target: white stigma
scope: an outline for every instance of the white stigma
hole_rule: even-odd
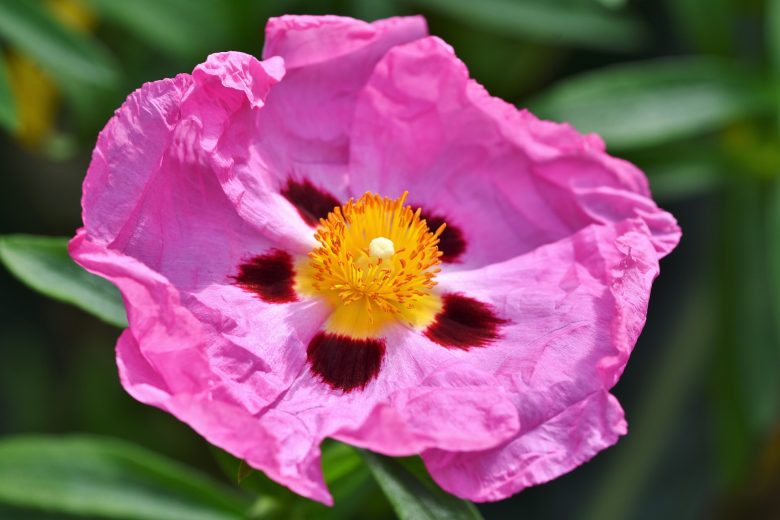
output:
[[[392,241],[382,236],[372,239],[369,245],[369,255],[374,258],[387,259],[391,258],[395,253],[394,245]]]

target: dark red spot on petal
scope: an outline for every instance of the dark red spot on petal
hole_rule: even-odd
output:
[[[254,257],[239,266],[239,274],[233,278],[237,285],[243,289],[259,296],[262,300],[272,303],[285,303],[298,300],[294,288],[294,278],[295,274],[293,260],[290,254],[281,250],[275,249],[268,253]]]
[[[333,388],[349,392],[356,389],[362,389],[371,381],[377,377],[384,357],[386,347],[384,339],[356,339],[341,335],[319,332],[310,342],[307,349],[307,358],[312,370],[316,374],[327,384]]]
[[[434,232],[445,222],[447,225],[439,238],[438,248],[443,254],[441,258],[442,262],[449,263],[455,262],[466,249],[466,243],[462,231],[457,227],[453,225],[441,215],[422,212],[420,217],[425,219],[430,230]]]
[[[317,187],[307,179],[299,180],[289,179],[286,186],[282,189],[281,194],[291,203],[295,206],[301,216],[307,224],[314,227],[318,225],[320,218],[324,218],[336,207],[341,203],[331,194]]]
[[[475,299],[458,294],[445,294],[443,298],[443,307],[431,325],[426,329],[425,334],[431,340],[445,347],[467,350],[472,347],[479,347],[484,346],[500,338],[500,326],[508,322],[496,316],[492,308],[488,305]]]

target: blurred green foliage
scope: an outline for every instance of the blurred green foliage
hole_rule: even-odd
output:
[[[770,518],[780,516],[780,0],[308,0],[0,0],[0,149],[4,165],[0,193],[0,259],[19,280],[118,325],[124,320],[115,292],[74,267],[65,254],[65,241],[28,235],[70,236],[79,223],[80,186],[97,133],[128,93],[145,82],[189,71],[210,52],[235,49],[260,55],[264,20],[281,13],[342,14],[366,19],[422,12],[434,33],[450,42],[473,74],[493,94],[585,132],[599,132],[610,150],[647,171],[656,199],[676,214],[684,230],[683,243],[665,262],[651,301],[648,323],[616,392],[625,407],[632,432],[617,445],[571,474],[497,504],[479,505],[486,518]],[[91,517],[148,518],[128,496],[173,509],[169,517],[198,517],[195,512],[177,513],[175,507],[201,508],[206,518],[250,513],[259,518],[390,518],[393,514],[441,516],[440,506],[464,518],[476,511],[435,494],[414,459],[400,462],[368,456],[370,471],[357,451],[333,442],[324,451],[324,470],[338,505],[332,509],[303,500],[255,472],[239,480],[240,462],[214,449],[170,416],[132,401],[118,386],[112,346],[118,330],[67,306],[37,296],[5,272],[0,275],[0,349],[0,518],[59,518],[56,511]],[[97,506],[60,486],[71,477],[84,489],[129,491]],[[117,441],[56,435],[70,432],[106,435],[138,443],[164,456]],[[51,488],[28,489],[15,479],[24,477]],[[34,433],[48,437],[6,437]],[[187,462],[187,469],[164,457]],[[9,471],[9,463],[26,471]]]

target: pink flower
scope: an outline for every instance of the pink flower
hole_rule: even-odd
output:
[[[447,491],[475,501],[497,500],[565,473],[614,443],[627,430],[620,405],[608,391],[618,380],[643,325],[652,281],[659,274],[658,260],[674,248],[681,234],[672,216],[655,206],[642,173],[630,164],[607,155],[598,135],[581,136],[569,126],[546,122],[488,95],[443,41],[427,35],[423,18],[394,18],[370,24],[341,17],[286,16],[268,21],[264,61],[236,52],[215,54],[189,74],[147,84],[131,95],[99,137],[83,189],[83,227],[71,243],[71,254],[83,267],[114,282],[123,292],[130,325],[119,338],[117,356],[122,385],[137,399],[170,412],[209,440],[304,496],[331,503],[319,466],[320,442],[328,437],[393,456],[421,454],[433,478]]]

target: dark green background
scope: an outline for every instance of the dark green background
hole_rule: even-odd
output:
[[[433,33],[451,43],[477,80],[493,94],[550,119],[572,122],[581,131],[600,131],[611,153],[631,160],[648,173],[657,202],[677,217],[684,231],[681,245],[664,261],[652,295],[647,325],[615,392],[625,409],[630,431],[618,444],[568,475],[498,503],[479,506],[486,518],[780,518],[780,97],[780,5],[777,1],[701,0],[430,0],[276,1],[94,0],[88,3],[98,16],[94,34],[79,36],[99,51],[96,70],[77,70],[79,62],[46,63],[46,40],[20,40],[1,22],[12,0],[0,0],[0,42],[5,53],[13,48],[38,58],[63,94],[54,136],[36,147],[23,147],[9,132],[0,133],[0,234],[21,233],[70,236],[80,224],[80,187],[97,133],[126,95],[144,82],[189,71],[212,51],[241,50],[260,56],[265,19],[283,13],[335,13],[370,19],[399,14],[424,13]],[[123,438],[198,467],[227,482],[205,442],[171,416],[133,401],[119,386],[112,348],[119,331],[72,307],[45,299],[0,269],[0,435],[84,432]],[[354,517],[391,515],[388,504],[371,482]]]

